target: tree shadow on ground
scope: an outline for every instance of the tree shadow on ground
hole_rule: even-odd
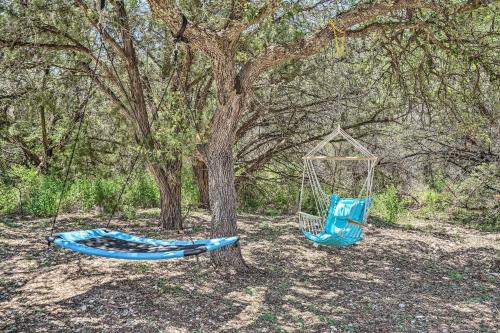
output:
[[[479,247],[451,250],[441,246],[444,241],[426,234],[427,239],[396,229],[382,229],[355,247],[341,249],[324,247],[316,248],[301,236],[296,224],[288,218],[245,220],[244,216],[240,221],[243,254],[251,266],[257,269],[251,274],[236,275],[211,268],[208,255],[161,262],[128,262],[83,256],[67,251],[57,251],[55,262],[45,266],[40,265],[20,277],[26,282],[14,290],[8,298],[0,300],[0,321],[6,323],[4,331],[60,331],[159,332],[235,332],[281,331],[324,332],[332,330],[343,332],[394,331],[414,332],[423,331],[496,331],[495,310],[498,306],[495,293],[499,281],[490,279],[491,274],[499,271],[492,247]],[[149,219],[145,217],[131,224],[128,229],[137,234],[169,236],[169,232],[151,231]],[[37,235],[27,234],[28,244],[19,245],[20,258],[28,254],[24,246],[34,246]],[[203,237],[209,220],[201,217],[202,229],[190,232],[197,237]],[[11,256],[7,261],[19,260]],[[83,226],[94,221],[83,221]]]

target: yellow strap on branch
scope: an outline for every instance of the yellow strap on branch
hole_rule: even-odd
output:
[[[331,27],[334,37],[336,52],[338,56],[343,56],[345,52],[345,35],[346,37],[345,31],[337,27],[335,20],[331,17],[329,20],[330,29]],[[339,35],[340,37],[340,43],[339,40]]]

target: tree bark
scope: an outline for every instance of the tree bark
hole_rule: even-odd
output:
[[[214,147],[209,153],[208,165],[210,206],[212,214],[211,229],[211,237],[215,238],[222,237],[234,236],[238,234],[236,220],[236,193],[234,185],[234,169],[232,147]],[[220,250],[211,252],[212,263],[217,267],[224,267],[233,268],[239,271],[245,270],[248,268],[243,259],[239,243]]]
[[[244,109],[247,95],[242,92],[235,71],[232,59],[225,59],[214,60],[214,75],[217,99],[217,109],[212,120],[212,126],[206,149],[206,158],[209,176],[209,196],[212,219],[211,226],[211,236],[215,238],[233,236],[237,235],[236,198],[233,148],[238,121]],[[248,267],[242,257],[239,243],[211,253],[212,263],[217,267],[228,267],[240,271],[247,271]]]
[[[43,158],[41,163],[39,166],[45,174],[48,170],[49,146],[47,130],[47,127],[45,111],[45,106],[42,104],[40,108],[40,116],[41,134],[41,138],[43,149]]]
[[[179,230],[183,228],[183,221],[181,213],[181,176],[182,160],[179,153],[175,159],[162,166],[153,162],[150,162],[150,169],[158,185],[160,194],[160,219],[158,224],[162,229]]]
[[[196,182],[199,196],[198,201],[198,208],[208,209],[210,208],[209,197],[209,191],[208,170],[207,166],[201,157],[195,156],[194,160],[192,163],[192,167],[193,173],[195,177]]]

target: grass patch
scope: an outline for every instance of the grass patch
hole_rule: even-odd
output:
[[[357,327],[357,325],[353,323],[350,323],[342,325],[342,328],[344,331],[351,332],[355,331]]]
[[[146,274],[149,270],[149,265],[145,263],[133,263],[128,266],[127,269],[132,272],[142,274]]]
[[[456,270],[452,270],[448,272],[448,277],[454,281],[463,281],[464,279],[464,274],[461,272]]]
[[[272,312],[264,312],[260,314],[258,318],[261,321],[273,322],[277,321],[278,318],[277,315]]]
[[[188,292],[181,287],[176,285],[169,285],[167,279],[163,278],[160,278],[155,281],[155,285],[158,289],[160,294],[167,294],[180,296],[188,294],[186,293]]]
[[[329,326],[337,326],[339,323],[339,321],[335,319],[328,317],[324,315],[322,315],[318,318],[323,322],[324,322]]]

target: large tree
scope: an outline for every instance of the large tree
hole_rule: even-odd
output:
[[[210,124],[210,131],[204,153],[208,165],[210,204],[212,212],[212,237],[225,236],[237,234],[234,176],[233,147],[239,122],[248,109],[252,96],[252,87],[257,78],[269,69],[289,61],[306,58],[318,53],[334,38],[341,39],[344,35],[347,39],[363,37],[370,33],[398,29],[422,29],[438,15],[449,17],[460,11],[472,10],[488,2],[478,1],[464,1],[452,5],[426,0],[360,1],[317,2],[257,1],[238,0],[225,2],[217,2],[218,11],[213,11],[204,1],[201,7],[197,3],[160,0],[148,0],[153,14],[159,18],[172,30],[179,29],[182,15],[188,16],[190,23],[185,33],[186,40],[190,47],[203,53],[211,59],[217,105]],[[312,27],[298,32],[290,29],[292,37],[261,45],[251,56],[243,59],[237,55],[252,36],[257,36],[271,24],[293,25],[296,13],[311,15]],[[227,265],[239,269],[247,269],[239,247],[235,246],[214,253],[212,259],[217,266]],[[202,14],[207,12],[218,17],[210,21]],[[325,17],[333,17],[333,24],[328,24]],[[328,3],[335,5],[329,8]]]

